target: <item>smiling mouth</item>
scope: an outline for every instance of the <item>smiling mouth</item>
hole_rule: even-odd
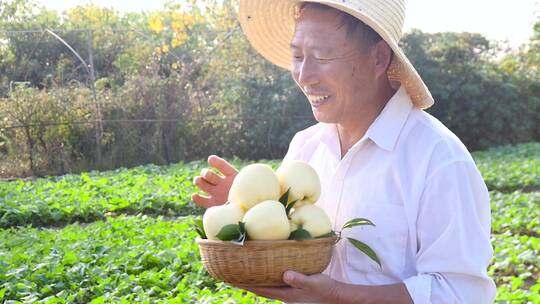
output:
[[[325,101],[331,96],[328,95],[307,95],[308,99],[310,102],[310,104],[316,106],[321,104]]]

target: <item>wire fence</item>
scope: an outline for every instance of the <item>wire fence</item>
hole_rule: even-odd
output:
[[[97,91],[96,84],[109,73],[103,69],[111,69],[112,62],[103,56],[103,50],[96,50],[94,38],[98,35],[104,45],[110,38],[111,44],[129,33],[152,48],[163,46],[163,40],[157,39],[140,29],[110,28],[105,30],[111,37],[104,35],[103,30],[82,28],[77,29],[46,29],[0,30],[0,47],[13,42],[8,39],[16,38],[21,47],[16,50],[22,59],[16,67],[19,74],[8,75],[0,80],[0,98],[9,96],[19,87],[37,88],[42,92],[54,91],[44,82],[50,74],[59,75],[50,65],[67,66],[60,79],[55,82],[54,88],[63,88],[69,95],[72,87],[85,87],[91,92],[88,97],[77,101],[77,92],[66,103],[77,103],[88,111],[90,119],[81,119],[80,115],[71,116],[71,112],[51,116],[60,118],[6,119],[6,113],[0,113],[0,176],[61,174],[96,169],[111,169],[122,166],[131,166],[148,163],[164,164],[202,158],[211,153],[251,158],[281,158],[286,150],[290,139],[296,131],[313,123],[312,115],[278,114],[261,109],[254,115],[233,115],[221,116],[204,110],[211,101],[205,99],[207,83],[185,82],[192,87],[193,96],[185,97],[173,92],[165,110],[157,108],[163,105],[153,105],[148,113],[141,109],[116,115],[115,109],[107,108],[106,96]],[[201,64],[219,57],[216,52],[239,31],[239,26],[216,34],[210,48],[201,50],[191,68],[181,74],[185,79],[194,78]],[[169,60],[161,58],[159,62],[165,61],[182,63],[189,56],[172,48],[167,53]],[[174,109],[176,103],[198,108],[189,113]],[[32,101],[23,117],[32,115]],[[148,63],[154,62],[156,58],[142,58]],[[155,94],[168,94],[156,87]],[[157,95],[149,95],[141,99],[153,98]],[[130,42],[133,46],[138,47],[137,42]]]
[[[102,141],[96,142],[91,128],[73,128],[77,125],[89,125],[95,128],[95,121],[85,121],[65,123],[52,122],[0,127],[0,177],[12,176],[57,175],[93,170],[107,170],[122,167],[130,167],[150,163],[162,165],[184,161],[200,160],[211,154],[248,159],[278,159],[283,157],[295,132],[313,123],[313,117],[309,116],[271,117],[187,119],[124,119],[100,121],[104,129]],[[196,130],[186,126],[189,122],[197,124]],[[98,159],[98,143],[102,156]]]
[[[221,118],[217,117],[181,119],[126,119],[104,120],[75,121],[65,122],[60,122],[46,121],[37,123],[0,126],[0,131],[4,130],[4,131],[23,128],[32,128],[54,126],[84,125],[88,124],[105,123],[162,123],[166,122],[171,123],[199,122],[203,123],[210,122],[215,122],[219,121],[224,122],[262,121],[289,120],[312,120],[314,116],[306,115],[292,115],[288,116],[277,116],[273,117],[263,116],[248,117],[242,118]]]

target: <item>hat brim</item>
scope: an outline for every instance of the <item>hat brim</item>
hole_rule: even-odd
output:
[[[285,69],[290,70],[292,66],[292,55],[290,46],[294,33],[298,3],[307,1],[291,0],[240,0],[239,19],[242,28],[247,38],[256,51],[269,61]],[[394,52],[393,59],[388,70],[388,78],[393,82],[398,82],[403,85],[415,106],[422,109],[430,107],[434,102],[431,93],[396,41],[369,16],[345,3],[326,0],[308,1],[324,4],[345,12],[357,18],[369,26],[383,38]],[[392,29],[398,31],[402,29]]]

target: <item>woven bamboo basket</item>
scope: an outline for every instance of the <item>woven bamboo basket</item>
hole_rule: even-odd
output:
[[[318,239],[299,241],[292,240],[276,241],[247,241],[242,245],[237,245],[229,242],[204,239],[197,239],[202,260],[209,274],[218,280],[235,285],[264,286],[286,286],[281,277],[286,270],[293,270],[307,275],[321,273],[328,265],[332,256],[333,246],[336,242],[336,236]]]

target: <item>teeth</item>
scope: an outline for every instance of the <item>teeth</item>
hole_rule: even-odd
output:
[[[328,98],[330,97],[328,96],[320,96],[312,95],[308,95],[308,99],[312,102],[320,102],[327,99]]]

